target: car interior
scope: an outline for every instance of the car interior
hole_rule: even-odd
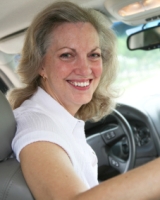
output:
[[[160,0],[90,0],[86,1],[82,0],[69,0],[83,7],[96,9],[104,14],[117,37],[117,48],[119,64],[119,72],[115,83],[120,90],[120,96],[116,99],[117,105],[111,114],[96,122],[90,121],[85,121],[85,129],[86,139],[88,143],[94,150],[98,158],[98,178],[99,182],[104,181],[142,165],[155,159],[160,156],[160,91],[159,87],[160,83],[160,63],[159,59],[160,37]],[[23,1],[17,0],[0,0],[0,91],[0,200],[33,200],[34,198],[26,183],[22,173],[20,164],[15,157],[11,147],[11,143],[16,131],[16,122],[14,118],[13,112],[7,100],[7,93],[10,89],[23,86],[16,72],[16,68],[20,58],[26,31],[35,15],[47,6],[56,0],[27,0]]]

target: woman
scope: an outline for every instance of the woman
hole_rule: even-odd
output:
[[[103,16],[94,11],[83,9],[71,3],[60,2],[51,5],[43,11],[36,17],[28,30],[19,67],[18,72],[25,86],[24,88],[14,90],[10,95],[11,102],[17,122],[17,131],[12,146],[17,158],[21,163],[23,174],[35,198],[39,200],[62,199],[81,199],[85,200],[94,199],[151,199],[156,199],[158,194],[156,187],[150,193],[149,186],[145,186],[146,191],[142,191],[144,182],[137,184],[140,172],[142,179],[148,173],[147,170],[152,164],[145,166],[146,170],[142,168],[118,177],[110,180],[98,185],[97,176],[97,159],[93,151],[86,143],[84,131],[84,122],[81,120],[94,119],[99,119],[110,112],[114,105],[114,91],[112,87],[116,69],[115,38],[111,30],[105,25]]]

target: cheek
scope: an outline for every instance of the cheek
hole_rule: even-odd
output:
[[[94,73],[96,78],[100,78],[102,74],[103,68],[101,63],[95,67],[94,68]]]
[[[49,79],[49,81],[54,85],[58,85],[58,87],[62,87],[66,82],[67,77],[69,76],[70,72],[67,68],[61,65],[59,65],[55,67],[53,68],[55,69],[51,69],[49,75],[48,73]]]
[[[49,63],[46,67],[46,73],[48,77],[48,78],[52,79],[56,80],[54,79],[60,79],[58,78],[63,77],[64,71],[63,73],[63,69],[60,64],[59,66],[58,63],[52,62],[53,63]]]

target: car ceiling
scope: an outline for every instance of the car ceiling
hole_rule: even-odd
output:
[[[0,51],[1,51],[12,54],[13,53],[19,53],[21,50],[24,38],[24,34],[23,30],[26,30],[30,24],[35,15],[45,7],[54,2],[56,1],[54,0],[23,0],[25,1],[19,0],[0,0],[0,36]],[[135,15],[134,18],[124,18],[120,17],[117,13],[119,8],[121,8],[129,3],[133,2],[137,2],[137,0],[69,0],[72,2],[76,3],[85,7],[91,7],[100,10],[107,15],[109,19],[113,22],[114,21],[123,21],[128,24],[133,25],[143,23],[145,23],[145,19],[151,15],[151,13],[148,13],[144,16],[139,15]]]
[[[45,7],[49,5],[51,3],[55,1],[53,0],[24,0],[26,1],[18,0],[0,0],[0,28],[1,26],[0,34],[0,38],[4,37],[20,30],[22,30],[28,27],[34,16],[41,10]],[[104,0],[80,0],[80,4],[84,6],[89,7],[91,6],[96,8],[100,5],[102,10]],[[74,2],[79,4],[79,0],[73,0],[70,2]]]

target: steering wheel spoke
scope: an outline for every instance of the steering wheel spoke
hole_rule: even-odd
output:
[[[102,137],[105,142],[105,143],[109,145],[109,144],[113,145],[114,144],[118,141],[124,136],[125,136],[125,132],[123,130],[120,126],[116,126],[116,127],[109,130],[104,131],[100,133]]]
[[[124,172],[126,168],[126,165],[129,163],[127,161],[123,161],[115,157],[109,156],[109,162],[110,166],[111,166],[115,169],[121,173],[125,173]]]

